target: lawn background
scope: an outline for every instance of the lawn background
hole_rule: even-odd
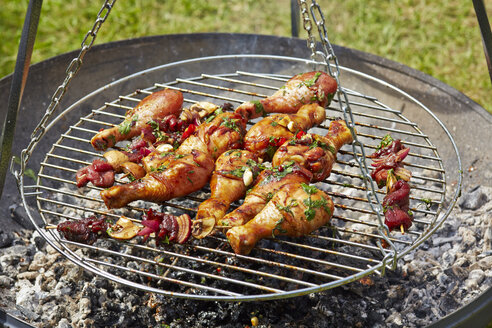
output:
[[[428,74],[459,90],[492,112],[492,88],[484,55],[479,28],[471,0],[342,0],[336,1],[318,0],[326,19],[326,26],[332,43],[372,53],[404,64]],[[230,32],[268,34],[282,36],[290,36],[290,0],[273,1],[259,0],[223,0],[207,1],[177,0],[171,1],[119,0],[100,31],[96,43],[160,34],[206,32]],[[102,1],[76,0],[44,0],[32,61],[34,63],[65,52],[78,49],[84,35],[92,26]],[[2,39],[0,45],[0,78],[13,72],[20,35],[28,0],[0,0],[0,31]],[[492,16],[492,0],[485,0],[489,21]]]

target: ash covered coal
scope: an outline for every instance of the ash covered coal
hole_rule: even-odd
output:
[[[0,255],[0,307],[11,314],[25,320],[38,327],[105,327],[109,326],[128,327],[241,327],[257,325],[261,327],[293,326],[298,327],[418,327],[427,325],[452,312],[475,298],[492,285],[492,200],[486,196],[492,194],[490,188],[481,187],[464,192],[465,201],[456,207],[440,229],[418,249],[401,259],[397,270],[388,272],[384,277],[372,275],[359,281],[320,293],[290,299],[260,302],[216,302],[196,301],[166,297],[126,287],[86,271],[67,260],[50,246],[40,240],[38,233],[27,230],[2,236]],[[107,248],[113,247],[109,241],[101,240]],[[135,261],[134,265],[137,269],[141,265]],[[76,250],[78,254],[82,255],[82,250]]]

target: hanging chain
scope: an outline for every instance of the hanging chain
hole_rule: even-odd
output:
[[[81,49],[77,57],[71,61],[66,70],[66,76],[63,82],[56,90],[52,96],[50,103],[47,108],[45,113],[31,135],[31,141],[25,149],[21,153],[20,171],[16,171],[14,168],[14,159],[11,160],[10,170],[17,180],[23,175],[28,161],[32,153],[34,147],[46,132],[46,124],[49,119],[58,106],[68,88],[69,84],[80,69],[83,62],[84,57],[87,52],[93,45],[100,27],[104,23],[112,9],[116,0],[105,0],[105,1],[98,13],[95,21],[91,29],[85,35],[81,44]]]
[[[336,81],[338,86],[337,99],[348,127],[353,137],[352,147],[354,158],[359,166],[365,187],[368,202],[372,210],[377,216],[379,224],[378,230],[381,236],[391,248],[394,254],[388,254],[382,246],[379,240],[377,242],[380,249],[385,256],[383,260],[383,273],[387,261],[389,257],[388,255],[392,255],[393,259],[392,267],[396,268],[396,248],[393,243],[389,240],[389,230],[382,218],[382,207],[380,201],[377,196],[374,182],[370,175],[370,171],[367,165],[365,151],[362,143],[358,140],[355,128],[355,123],[347,94],[341,86],[340,79],[340,67],[332,46],[328,39],[325,24],[325,19],[320,7],[315,0],[311,0],[311,5],[308,6],[307,0],[298,0],[300,5],[301,14],[304,28],[308,34],[307,41],[307,45],[311,52],[311,59],[316,61],[320,56],[327,65],[328,72]],[[321,43],[322,51],[316,50],[316,39],[313,35],[313,21],[316,25]]]

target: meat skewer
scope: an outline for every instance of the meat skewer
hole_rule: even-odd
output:
[[[258,241],[264,238],[274,238],[278,236],[285,236],[298,237],[306,235],[324,225],[328,223],[332,216],[334,209],[334,205],[330,197],[320,190],[313,186],[298,182],[283,185],[268,203],[254,218],[244,225],[233,227],[227,231],[226,235],[232,248],[236,254],[249,254]]]
[[[330,103],[337,90],[337,83],[331,76],[324,72],[318,71],[309,72],[297,75],[288,80],[285,85],[272,95],[264,99],[256,101],[248,101],[239,106],[236,110],[242,116],[248,119],[252,119],[270,113],[296,113],[300,107],[306,104],[315,103],[324,108]]]
[[[411,227],[413,219],[413,214],[409,209],[409,201],[410,187],[408,183],[411,177],[411,172],[403,167],[402,160],[409,154],[409,148],[404,147],[399,139],[395,140],[388,134],[382,140],[377,151],[369,156],[373,161],[372,165],[376,168],[371,172],[371,176],[380,188],[386,185],[386,195],[383,200],[383,211],[385,218],[384,223],[388,226],[389,232],[399,227],[402,233]]]
[[[99,132],[91,139],[91,143],[96,150],[105,150],[113,146],[118,142],[124,140],[128,140],[140,134],[142,130],[148,126],[148,122],[154,120],[161,119],[168,115],[173,114],[178,115],[181,110],[183,102],[183,97],[182,93],[176,90],[169,89],[165,89],[153,93],[143,99],[132,109],[127,111],[125,119],[122,123],[115,127],[103,130]]]

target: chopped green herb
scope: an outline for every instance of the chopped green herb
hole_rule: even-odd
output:
[[[129,133],[131,129],[131,128],[138,119],[138,115],[136,115],[130,120],[126,119],[118,126],[118,130],[120,134],[125,135]]]
[[[311,195],[316,193],[318,192],[318,188],[314,186],[311,186],[305,183],[301,183],[301,186],[305,192]]]
[[[256,100],[252,101],[251,101],[255,106],[255,112],[258,113],[262,113],[260,114],[264,117],[268,115],[267,114],[264,108],[262,103],[260,101]]]
[[[275,205],[280,211],[284,211],[290,213],[292,215],[294,215],[291,209],[291,207],[294,207],[298,205],[297,200],[293,200],[295,199],[291,200],[290,204],[286,206],[283,206],[279,204],[275,204]]]
[[[281,226],[285,219],[283,216],[282,218],[278,220],[275,227],[272,231],[272,237],[275,238],[275,232],[278,231],[280,233],[287,233],[287,231],[286,230],[281,228]]]
[[[187,179],[189,182],[193,184],[193,181],[189,178],[191,177],[187,177]]]
[[[331,211],[328,205],[328,204],[327,200],[323,197],[321,199],[313,201],[310,195],[308,199],[304,199],[303,203],[308,207],[305,211],[304,213],[307,220],[310,221],[315,218],[315,209],[318,208],[323,208],[329,215]]]
[[[303,85],[309,88],[310,87],[314,85],[321,74],[320,72],[317,72],[313,78],[305,81],[300,82],[298,86],[299,88],[303,86]]]
[[[274,121],[273,121],[269,124],[273,127],[276,127],[278,124],[278,122]]]
[[[205,121],[207,123],[211,122],[211,121],[217,117],[217,115],[222,114],[223,112],[222,108],[217,108],[219,109],[215,110],[213,114],[208,117]]]
[[[237,119],[232,119],[226,117],[222,118],[222,123],[219,125],[224,126],[235,131],[240,132],[240,130],[238,126],[236,125]]]
[[[385,135],[379,145],[376,147],[378,150],[385,147],[389,145],[394,141],[392,137],[388,134],[386,135]]]

